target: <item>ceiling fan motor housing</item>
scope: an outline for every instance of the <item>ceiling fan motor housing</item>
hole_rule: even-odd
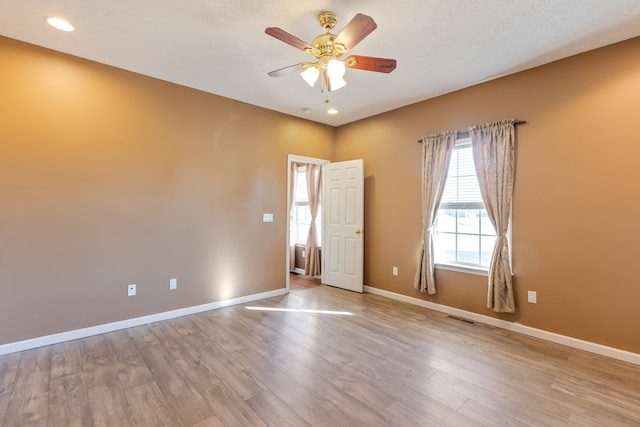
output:
[[[337,36],[330,32],[338,22],[338,18],[336,14],[332,12],[323,12],[318,17],[318,21],[325,30],[325,34],[320,35],[311,42],[312,48],[310,53],[320,60],[322,62],[326,64],[332,59],[336,59],[345,53],[346,49],[344,45],[334,43]]]
[[[323,62],[327,62],[332,59],[340,57],[344,53],[344,49],[338,49],[334,43],[336,35],[330,33],[326,33],[317,37],[312,41],[312,45],[313,49],[311,53],[317,58]]]

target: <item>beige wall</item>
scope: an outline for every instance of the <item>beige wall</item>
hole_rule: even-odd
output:
[[[328,127],[0,37],[0,344],[186,307],[283,288],[286,276],[286,187],[287,153],[329,159],[334,156],[335,129]],[[126,285],[137,283],[138,296],[126,297]],[[274,224],[262,224],[262,212],[275,213]],[[178,290],[168,291],[169,278],[178,278]]]
[[[636,127],[640,111],[640,37],[631,40],[450,94],[338,128],[336,138],[337,160],[363,157],[365,166],[365,282],[371,286],[491,316],[493,312],[486,308],[486,277],[437,270],[438,293],[433,299],[415,291],[412,285],[421,226],[420,209],[420,145],[416,142],[422,135],[512,117],[529,121],[517,129],[517,160],[513,215],[513,256],[518,314],[499,317],[534,327],[630,351],[640,352],[640,224],[640,139]],[[538,303],[534,305],[526,302],[527,290],[537,291]],[[399,266],[399,277],[391,274],[393,265]],[[425,86],[430,83],[425,72]]]
[[[638,255],[640,204],[640,142],[634,127],[640,108],[640,48],[638,38],[367,119],[335,129],[0,37],[0,344],[190,306],[282,288],[285,280],[286,155],[293,154],[335,160],[364,158],[366,210],[365,283],[375,287],[487,315],[485,277],[438,270],[438,294],[430,299],[412,289],[420,229],[420,145],[415,141],[424,134],[512,117],[530,122],[519,127],[514,212],[514,268],[518,314],[499,317],[529,326],[640,353],[640,279],[635,267]],[[538,291],[538,305],[526,304],[526,290]],[[138,297],[126,298],[126,284],[138,284]],[[262,212],[274,212],[275,224],[262,224]],[[178,290],[169,292],[167,280],[178,277]],[[256,263],[248,269],[243,261],[252,256]],[[400,276],[391,276],[392,266],[399,266]]]

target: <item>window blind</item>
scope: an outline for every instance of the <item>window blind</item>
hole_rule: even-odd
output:
[[[484,207],[475,170],[471,145],[469,140],[465,140],[456,144],[453,151],[447,176],[441,204],[441,208],[458,209],[483,209]]]

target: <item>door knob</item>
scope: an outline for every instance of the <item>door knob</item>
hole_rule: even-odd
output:
[[[361,234],[361,230],[359,229],[358,229],[354,232],[357,234]]]

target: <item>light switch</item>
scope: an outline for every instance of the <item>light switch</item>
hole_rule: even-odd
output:
[[[274,214],[270,213],[264,213],[263,216],[263,222],[268,223],[266,222],[272,223],[274,220]]]

